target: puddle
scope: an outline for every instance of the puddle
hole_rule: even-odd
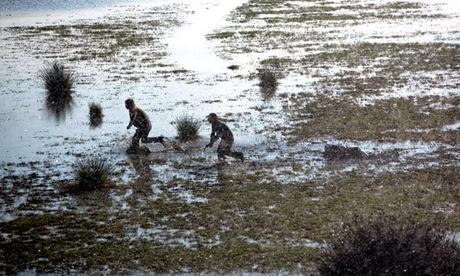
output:
[[[460,234],[459,232],[456,232],[448,234],[447,239],[450,240],[454,241],[456,243],[460,244]]]
[[[231,65],[227,61],[223,60],[216,55],[213,45],[206,39],[206,35],[213,32],[213,30],[221,27],[226,23],[226,19],[231,11],[242,4],[247,0],[227,1],[193,0],[186,3],[190,5],[189,15],[184,19],[184,23],[167,41],[171,61],[179,65],[187,70],[191,70],[197,73],[213,76],[230,73],[227,67]]]
[[[449,125],[444,126],[442,129],[444,131],[460,131],[460,122],[456,122],[456,123]]]

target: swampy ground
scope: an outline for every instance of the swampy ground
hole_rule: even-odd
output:
[[[159,272],[254,272],[315,274],[320,250],[344,223],[356,216],[389,215],[435,224],[457,236],[460,231],[460,9],[455,0],[417,1],[276,1],[272,0],[222,1],[175,0],[171,1],[116,1],[110,6],[19,12],[1,12],[0,105],[0,159],[1,165],[0,268],[2,273],[27,272],[95,272],[114,273]],[[151,135],[164,135],[173,140],[176,134],[172,121],[185,114],[202,121],[199,140],[182,144],[185,154],[157,145],[147,145],[153,153],[149,155],[125,155],[133,131],[127,133],[128,115],[123,102],[130,96],[150,115],[153,125]],[[46,108],[44,87],[37,74],[43,66],[57,60],[65,64],[78,76],[72,103],[64,113]],[[215,149],[203,150],[211,130],[204,117],[211,112],[217,112],[235,133],[235,148],[246,153],[246,162],[230,160],[225,164],[217,164]],[[70,192],[68,187],[74,183],[76,162],[92,156],[101,156],[115,166],[111,183],[93,192]],[[359,159],[326,160],[323,154],[326,145],[358,147],[368,156]],[[259,86],[258,73],[266,69],[276,75],[278,86],[268,92]],[[93,102],[102,106],[104,116],[102,124],[96,128],[90,126],[88,105]]]

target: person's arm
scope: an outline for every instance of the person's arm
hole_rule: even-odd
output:
[[[134,121],[135,121],[137,114],[137,113],[138,112],[134,111],[129,113],[130,117],[130,121],[127,127],[128,130],[131,126],[132,126]]]
[[[217,141],[219,139],[216,134],[216,130],[214,124],[212,127],[212,131],[210,137],[210,141],[205,147],[205,148],[212,147],[215,141]]]

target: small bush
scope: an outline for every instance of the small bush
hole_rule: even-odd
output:
[[[261,88],[261,92],[264,99],[267,100],[273,98],[276,92],[278,85],[278,81],[275,73],[271,70],[265,68],[265,69],[258,69],[259,87]]]
[[[105,160],[101,158],[98,157],[86,160],[77,162],[76,181],[80,190],[93,190],[106,184],[109,182],[112,171],[112,166]]]
[[[89,112],[90,126],[93,127],[97,127],[101,125],[104,116],[102,111],[102,107],[98,104],[94,103],[91,103],[89,106]]]
[[[322,275],[460,275],[460,245],[447,238],[447,232],[436,229],[431,225],[417,223],[389,217],[390,218],[373,218],[367,221],[355,219],[353,223],[347,224],[335,239],[328,243],[327,247],[323,250],[319,270]]]
[[[195,140],[198,136],[200,126],[200,122],[192,117],[185,115],[175,120],[175,124],[179,140],[182,142],[190,141]]]
[[[72,96],[74,85],[75,79],[74,74],[65,69],[64,65],[57,62],[55,62],[48,66],[44,68],[40,71],[39,75],[42,80],[47,91],[46,104],[48,110],[55,114],[58,119],[62,117],[71,108],[72,102]]]
[[[74,74],[65,69],[64,65],[57,62],[55,62],[40,71],[40,76],[44,82],[49,96],[59,98],[66,97],[70,96],[73,92],[74,85],[75,79]]]

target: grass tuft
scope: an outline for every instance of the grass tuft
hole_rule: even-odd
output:
[[[77,162],[76,181],[78,185],[79,190],[85,190],[83,191],[93,190],[104,185],[108,183],[110,179],[110,176],[113,170],[111,165],[106,160],[99,157],[97,157],[90,159]]]
[[[368,220],[356,219],[351,223],[347,224],[335,239],[323,250],[319,270],[322,275],[455,275],[460,275],[460,245],[449,239],[446,232],[436,229],[433,225],[413,222],[391,217],[379,217]]]
[[[55,114],[58,119],[62,117],[71,107],[72,103],[72,95],[74,87],[75,79],[74,74],[65,68],[65,66],[57,62],[55,62],[50,65],[42,69],[39,73],[40,78],[44,81],[44,85],[47,91],[46,103],[48,110]]]
[[[92,102],[89,106],[89,112],[90,126],[94,128],[99,127],[102,123],[104,115],[103,116],[102,108],[99,104],[93,103]]]
[[[174,123],[175,124],[179,140],[182,142],[191,141],[195,140],[198,136],[200,126],[200,122],[192,117],[187,115],[183,115],[175,120]]]
[[[75,77],[73,73],[68,71],[63,64],[60,64],[59,62],[55,62],[50,65],[42,69],[39,74],[42,80],[43,80],[49,96],[56,98],[62,98],[71,96],[73,92],[74,85],[75,81]]]

